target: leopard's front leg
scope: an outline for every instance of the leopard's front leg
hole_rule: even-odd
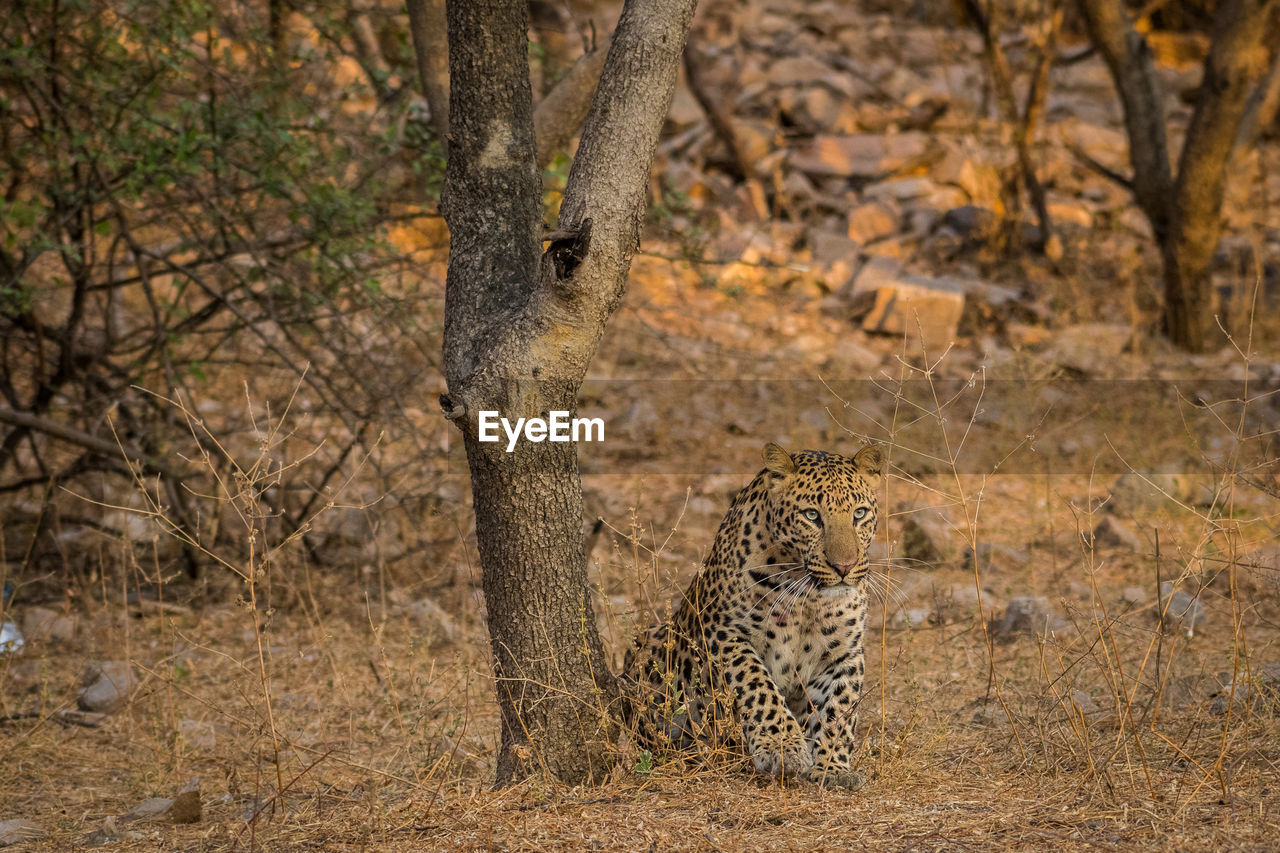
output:
[[[729,639],[718,642],[718,653],[727,683],[734,693],[734,711],[742,727],[748,749],[757,770],[775,775],[798,776],[806,774],[812,765],[810,747],[799,725],[783,699],[755,649],[744,640]]]
[[[861,696],[864,670],[864,652],[859,644],[855,647],[846,648],[833,661],[833,665],[805,687],[811,709],[806,726],[806,734],[812,744],[812,767],[810,778],[822,784],[856,788],[862,781],[852,768],[857,712]]]

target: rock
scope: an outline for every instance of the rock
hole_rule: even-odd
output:
[[[1143,550],[1143,543],[1141,539],[1128,525],[1116,518],[1108,515],[1104,517],[1091,533],[1086,533],[1082,535],[1086,547],[1097,548],[1119,548],[1138,551]]]
[[[954,552],[954,534],[945,520],[935,512],[923,511],[908,515],[902,525],[902,554],[915,568],[928,567],[935,567],[947,561]]]
[[[956,338],[959,322],[963,313],[965,296],[963,290],[949,279],[935,279],[924,276],[904,275],[891,282],[876,286],[873,306],[862,320],[862,328],[868,332],[906,337],[913,342],[940,351]],[[864,291],[863,278],[861,274],[855,282],[855,292]]]
[[[216,733],[214,725],[210,722],[191,719],[181,719],[178,725],[178,731],[185,741],[192,746],[203,749],[212,749],[216,747]]]
[[[143,801],[130,812],[118,819],[120,824],[126,824],[134,822],[165,822],[177,824],[184,824],[200,822],[202,815],[199,781],[198,777],[190,780],[174,798],[149,798]]]
[[[1081,121],[1061,122],[1065,136],[1075,145],[1095,160],[1112,167],[1121,168],[1127,165],[1128,149],[1127,136],[1123,131]]]
[[[995,697],[979,698],[969,703],[964,707],[973,709],[968,722],[974,725],[990,725],[1002,722],[1007,722],[1008,716]]]
[[[84,711],[76,709],[64,708],[57,713],[58,721],[66,725],[75,725],[87,728],[99,728],[107,715],[103,713]]]
[[[696,99],[683,84],[676,88],[666,117],[666,121],[672,130],[678,132],[691,127],[704,120],[704,114]]]
[[[897,258],[877,256],[869,259],[860,268],[856,277],[852,283],[854,292],[873,293],[881,287],[890,286],[897,281],[904,273],[904,264]]]
[[[1122,209],[1118,216],[1119,224],[1129,231],[1147,240],[1153,239],[1154,236],[1150,222],[1146,215],[1136,206],[1130,206]]]
[[[1255,713],[1273,710],[1280,710],[1280,664],[1273,663],[1262,666],[1250,676],[1245,672],[1240,679],[1229,682],[1216,697],[1210,709],[1211,713],[1215,715],[1225,714],[1230,704],[1233,713],[1242,713],[1247,710]]]
[[[1051,261],[1056,262],[1061,261],[1065,254],[1065,248],[1061,239],[1057,233],[1051,233],[1045,241],[1043,248],[1044,256]],[[1034,243],[1034,240],[1028,242]]]
[[[1093,213],[1086,207],[1080,203],[1054,202],[1046,205],[1050,220],[1055,226],[1067,223],[1086,229],[1093,227]]]
[[[1129,586],[1124,588],[1121,598],[1124,603],[1134,607],[1139,607],[1145,605],[1148,600],[1148,594],[1145,588],[1140,586]]]
[[[107,661],[89,664],[82,677],[82,687],[76,700],[81,710],[95,712],[112,713],[123,707],[138,684],[130,663],[126,661]]]
[[[893,617],[892,624],[898,627],[915,626],[920,626],[928,624],[932,615],[931,608],[909,608],[911,609],[899,610]]]
[[[854,101],[844,97],[824,86],[814,86],[800,90],[801,97],[796,106],[795,121],[812,129],[813,134],[850,134],[859,131],[859,116]]]
[[[98,828],[84,838],[82,842],[85,846],[94,847],[117,842],[125,838],[142,837],[140,832],[122,833],[118,827],[115,818],[108,816]]]
[[[1160,589],[1161,595],[1160,604],[1157,608],[1156,615],[1166,627],[1175,627],[1186,632],[1188,637],[1193,637],[1195,628],[1204,625],[1207,617],[1203,604],[1199,598],[1180,590],[1174,590],[1172,582],[1164,581]]]
[[[1104,62],[1099,57],[1095,56],[1084,60],[1056,65],[1053,71],[1054,86],[1066,92],[1079,92],[1096,96],[1113,97],[1114,85],[1111,75]]]
[[[816,229],[809,235],[814,268],[829,291],[836,292],[845,289],[853,279],[859,256],[860,244],[842,234],[836,234]]]
[[[0,821],[0,847],[4,847],[25,842],[37,840],[44,836],[44,829],[40,824],[24,819],[12,819]]]
[[[1089,323],[1066,328],[1057,333],[1049,349],[1051,357],[1060,365],[1086,375],[1109,375],[1115,372],[1117,360],[1130,341],[1133,329],[1126,324]]]
[[[968,206],[985,205],[984,210],[1000,200],[1001,182],[998,172],[990,164],[979,161],[976,155],[948,145],[945,155],[934,166],[929,174],[939,184],[961,189],[965,197],[963,201]]]
[[[1015,597],[1010,600],[1004,615],[999,621],[993,620],[988,625],[994,639],[1008,641],[1013,639],[1018,635],[1047,635],[1063,628],[1065,624],[1049,600],[1043,597]]]
[[[945,212],[938,224],[938,228],[948,228],[963,240],[975,243],[985,242],[992,236],[998,224],[998,218],[994,211],[986,207],[970,204],[953,208]]]
[[[816,135],[808,144],[794,150],[789,157],[790,166],[812,176],[852,178],[872,178],[892,173],[914,159],[922,157],[928,149],[929,137],[922,132],[908,132],[892,136],[874,134]]]
[[[74,637],[76,624],[74,619],[51,609],[35,606],[27,609],[23,616],[22,625],[22,632],[27,642],[39,642],[51,640],[62,642],[70,641]]]
[[[975,567],[975,553],[972,546],[966,546],[962,554],[961,562],[964,569],[968,571],[974,570],[983,571],[989,570],[995,563],[1005,568],[1018,568],[1023,566],[1029,561],[1029,555],[1023,550],[996,543],[977,542],[976,563]]]
[[[877,201],[858,206],[849,211],[847,222],[847,238],[864,245],[892,235],[898,230],[898,219],[896,210],[889,202]]]
[[[1120,476],[1110,490],[1110,495],[1107,505],[1108,509],[1125,516],[1144,515],[1154,512],[1164,504],[1165,496],[1150,480],[1130,470]]]
[[[408,606],[407,614],[416,627],[432,641],[454,644],[459,638],[460,632],[454,619],[442,608],[429,598],[424,598]]]
[[[1078,713],[1087,717],[1094,716],[1100,713],[1100,709],[1089,695],[1082,690],[1078,689],[1073,689],[1070,694],[1070,699],[1071,703]]]
[[[776,131],[775,127],[760,121],[752,119],[743,119],[735,117],[729,120],[733,128],[735,137],[744,157],[753,163],[757,163],[769,154],[775,149],[774,138]]]
[[[1010,322],[1005,325],[1005,330],[1011,346],[1020,349],[1036,349],[1045,345],[1051,338],[1051,332],[1042,326],[1027,323],[1015,322]]]
[[[965,198],[963,192],[953,187],[940,186],[928,177],[897,177],[871,184],[865,188],[863,195],[867,200],[876,201],[892,200],[929,213],[929,226],[936,222],[944,212],[964,204]],[[917,231],[925,230],[918,226]]]
[[[882,355],[864,346],[850,336],[844,336],[838,340],[823,366],[824,374],[841,379],[864,379],[875,375],[883,362]]]

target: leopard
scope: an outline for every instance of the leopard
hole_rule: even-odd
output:
[[[793,453],[771,442],[763,448],[764,468],[733,498],[704,561],[669,616],[640,635],[626,656],[621,677],[627,721],[641,749],[670,753],[701,747],[736,749],[759,773],[854,789],[863,781],[855,769],[857,711],[862,696],[869,595],[870,549],[878,521],[878,494],[884,475],[884,452],[872,443],[851,456],[813,449]]]

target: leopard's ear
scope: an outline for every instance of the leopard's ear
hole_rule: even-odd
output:
[[[795,463],[790,453],[778,444],[772,442],[765,445],[763,452],[763,457],[767,471],[784,478],[796,470]]]
[[[884,456],[881,446],[872,444],[859,451],[852,460],[856,468],[866,475],[877,477],[883,476]]]

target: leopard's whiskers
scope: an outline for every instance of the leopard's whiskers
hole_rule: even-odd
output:
[[[798,567],[802,566],[801,562],[774,564],[773,568],[778,569],[757,580],[743,590],[744,593],[749,591],[758,585],[772,579],[789,572]],[[744,567],[743,572],[749,572],[753,570],[766,567],[769,564],[762,564],[755,566]]]
[[[788,564],[788,567],[780,571],[772,573],[752,584],[743,591],[744,593],[748,592],[760,584],[784,574],[788,573],[802,564],[797,563],[795,564]],[[753,609],[772,593],[778,592],[779,587],[776,586],[766,589],[752,605]],[[793,583],[795,579],[782,585],[783,589]]]
[[[770,618],[781,602],[785,600],[790,594],[794,588],[805,583],[808,579],[808,575],[802,575],[801,577],[791,580],[779,591],[766,615],[766,620]],[[789,611],[784,608],[780,613],[786,615]]]

